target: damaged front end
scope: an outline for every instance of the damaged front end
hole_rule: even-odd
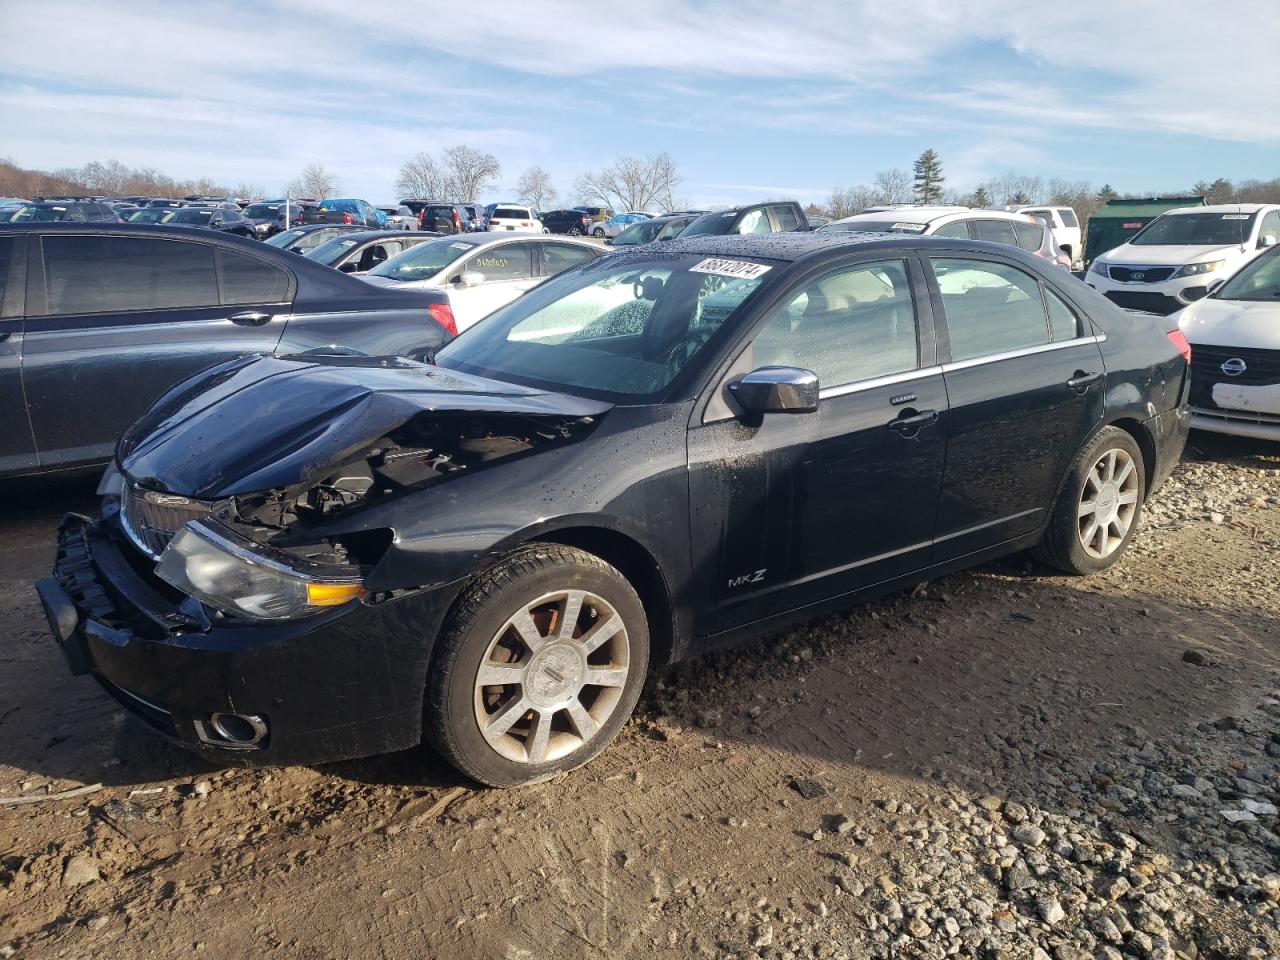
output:
[[[582,439],[596,426],[608,405],[440,370],[410,361],[360,358],[256,358],[209,370],[207,391],[185,386],[162,402],[122,440],[118,482],[119,527],[138,550],[155,562],[155,575],[179,591],[222,613],[254,619],[293,619],[368,596],[363,583],[396,537],[391,528],[360,525],[358,511],[509,461]]]

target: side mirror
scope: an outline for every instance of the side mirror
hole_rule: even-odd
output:
[[[455,287],[464,288],[480,284],[484,282],[484,274],[474,271],[467,271],[453,277],[451,282]]]
[[[1259,238],[1258,245],[1259,248],[1268,248],[1276,245],[1280,240],[1280,239],[1273,235],[1264,235]]]
[[[739,380],[729,385],[730,392],[746,413],[756,415],[771,413],[803,413],[817,411],[819,401],[819,383],[817,375],[812,371],[800,368],[781,366],[765,366],[749,372]]]
[[[349,273],[355,272],[357,268],[357,263],[354,261],[348,261],[341,264],[338,269],[342,272]]]

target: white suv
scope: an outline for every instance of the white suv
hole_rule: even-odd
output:
[[[511,205],[499,205],[490,214],[487,223],[487,230],[495,232],[520,232],[549,233],[531,208]]]
[[[1071,269],[1083,269],[1083,246],[1080,225],[1074,210],[1068,206],[1017,206],[1010,208],[1013,212],[1027,214],[1044,219],[1050,226],[1053,234],[1055,246],[1066,254],[1071,264]]]
[[[1280,243],[1280,205],[1232,204],[1173,209],[1158,217],[1126,243],[1094,259],[1085,281],[1124,308],[1168,314],[1205,297],[1213,288],[1267,248]]]

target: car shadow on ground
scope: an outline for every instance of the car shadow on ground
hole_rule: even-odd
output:
[[[1226,695],[1231,685],[1229,661],[1263,675],[1280,663],[1280,636],[1271,610],[1222,610],[1160,594],[1116,597],[1098,580],[1049,577],[1021,554],[824,617],[771,637],[656,671],[626,737],[645,739],[642,728],[667,715],[692,728],[701,712],[717,714],[713,736],[793,752],[800,767],[829,763],[864,765],[907,776],[944,768],[975,787],[998,788],[999,769],[969,770],[965,742],[985,743],[1034,722],[1047,724],[1040,734],[1104,747],[1117,722],[1159,731]],[[17,533],[14,587],[20,594],[0,617],[12,649],[0,652],[0,762],[39,778],[122,786],[208,774],[221,766],[160,739],[124,713],[90,678],[71,678],[46,629],[29,583],[44,572],[58,516],[67,509],[92,512],[94,480],[81,480],[17,490],[0,504],[0,535]],[[317,766],[324,773],[357,783],[446,788],[467,783],[428,746],[389,755]],[[1194,454],[1248,459],[1250,465],[1269,466],[1270,452],[1256,442],[1200,437]],[[1195,685],[1168,684],[1169,671],[1198,670]],[[1210,666],[1197,668],[1180,661],[1191,647],[1202,650]]]

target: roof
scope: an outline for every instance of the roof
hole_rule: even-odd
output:
[[[1174,209],[1166,212],[1173,214],[1209,213],[1214,214],[1245,213],[1252,214],[1265,209],[1274,208],[1276,204],[1248,203],[1232,203],[1186,207]]]
[[[988,208],[975,208],[956,206],[919,206],[917,207],[899,207],[877,211],[866,212],[834,221],[834,223],[883,222],[887,219],[895,220],[906,223],[923,223],[928,224],[945,218],[969,215],[1012,220],[1021,222],[1028,220],[1028,214]]]
[[[1180,207],[1204,206],[1203,197],[1172,197],[1164,198],[1155,197],[1149,198],[1114,199],[1091,215],[1090,220],[1152,216]]]
[[[841,246],[875,245],[886,246],[905,246],[921,242],[922,238],[915,235],[905,236],[880,233],[846,232],[790,232],[786,233],[740,235],[705,235],[685,238],[681,236],[661,244],[661,254],[695,253],[729,257],[740,256],[787,261],[795,261],[815,252]]]
[[[393,239],[416,238],[434,239],[444,235],[431,231],[409,231],[397,229],[388,229],[386,230],[375,230],[343,231],[342,236],[343,241],[354,241],[360,243],[381,239]],[[338,225],[325,225],[329,226],[340,226]]]

